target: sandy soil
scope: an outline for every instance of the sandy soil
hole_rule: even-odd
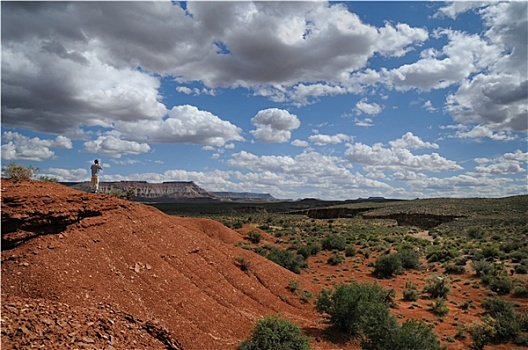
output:
[[[16,183],[3,179],[1,184],[2,216],[1,344],[3,349],[43,348],[48,349],[236,349],[239,343],[248,336],[255,320],[267,315],[279,315],[298,324],[311,336],[314,349],[359,349],[353,341],[345,342],[337,335],[326,331],[328,326],[324,317],[316,313],[311,303],[304,303],[288,289],[289,281],[299,280],[301,290],[309,290],[315,296],[323,287],[353,279],[374,282],[398,290],[397,307],[392,312],[402,320],[409,317],[428,320],[443,341],[456,335],[456,324],[464,324],[478,319],[481,310],[477,301],[486,297],[486,289],[472,287],[473,275],[458,275],[449,298],[451,312],[441,321],[427,310],[430,300],[421,299],[415,303],[401,301],[401,291],[406,280],[412,280],[421,288],[430,271],[411,271],[395,279],[377,280],[372,277],[366,260],[359,255],[336,267],[326,264],[326,252],[309,259],[310,267],[299,276],[256,254],[236,247],[234,243],[244,240],[248,227],[236,232],[213,220],[168,216],[154,208],[106,195],[80,192],[58,184],[39,182]],[[445,342],[449,349],[467,349],[468,340]],[[465,311],[454,305],[472,300],[476,308]],[[240,257],[250,262],[250,271],[241,271],[238,261]],[[273,237],[265,235],[264,239],[273,242]],[[506,346],[496,349],[512,349]]]

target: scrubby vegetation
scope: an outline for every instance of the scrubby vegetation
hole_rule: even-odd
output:
[[[27,181],[36,176],[39,170],[40,169],[29,166],[25,166],[20,164],[11,163],[1,168],[4,175],[16,182]]]
[[[405,340],[419,344],[419,338],[436,349],[438,345],[436,337],[431,328],[443,323],[443,327],[453,326],[453,333],[443,335],[442,342],[459,342],[472,343],[476,350],[488,344],[509,343],[521,346],[527,341],[528,255],[528,195],[499,199],[430,199],[409,201],[341,203],[338,207],[332,207],[330,203],[306,202],[272,203],[241,203],[200,205],[193,208],[158,206],[172,214],[205,216],[215,219],[234,229],[247,228],[241,236],[243,243],[236,243],[244,248],[252,250],[285,267],[310,279],[316,284],[324,284],[326,294],[318,295],[316,303],[320,311],[330,319],[334,329],[349,335],[355,334],[362,339],[362,347],[366,349],[386,349],[376,342],[381,339],[395,348],[407,349]],[[301,210],[314,205],[326,205],[331,214],[332,208],[357,208],[359,215],[324,219],[309,217]],[[347,288],[371,288],[371,299],[360,301],[345,296]],[[349,280],[359,273],[380,284],[381,292],[376,292],[376,287],[359,287]],[[482,300],[487,297],[513,301],[512,306],[501,306],[505,310],[498,312]],[[293,295],[306,302],[316,293],[297,287]],[[407,310],[422,309],[429,317],[414,322]],[[250,239],[248,232],[259,229],[269,233],[265,237]],[[376,317],[367,317],[363,310],[372,308]],[[389,294],[381,285],[398,286]],[[397,325],[392,323],[393,315],[403,318]],[[350,317],[344,317],[350,324],[340,322],[342,313]],[[466,323],[464,315],[471,315],[470,321]],[[416,345],[420,349],[430,349],[425,345]],[[431,226],[431,217],[438,221]],[[341,287],[342,282],[353,287]],[[360,320],[355,312],[364,316]],[[513,307],[515,317],[510,316]],[[389,309],[396,304],[397,309]]]
[[[270,316],[258,321],[257,322],[252,331],[250,339],[243,341],[238,348],[238,350],[307,350],[311,349],[308,337],[304,335],[301,329],[293,323],[273,316]]]
[[[406,320],[401,327],[394,316],[390,313],[386,290],[376,284],[360,283],[355,282],[350,284],[343,284],[336,286],[333,290],[325,289],[317,296],[316,307],[317,311],[328,314],[332,325],[339,331],[351,336],[361,338],[361,349],[372,350],[395,349],[414,349],[433,350],[442,349],[435,333],[421,322],[416,320]]]

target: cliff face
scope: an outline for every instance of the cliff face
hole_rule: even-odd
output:
[[[171,200],[186,199],[208,199],[213,200],[218,198],[214,195],[208,192],[191,181],[186,182],[180,181],[157,183],[149,183],[145,181],[122,181],[118,182],[100,182],[99,187],[99,193],[109,194],[113,190],[118,190],[125,191],[132,190],[134,194],[134,198],[139,200],[144,199]],[[90,192],[90,182],[83,182],[81,183],[64,183],[65,185],[80,190]]]

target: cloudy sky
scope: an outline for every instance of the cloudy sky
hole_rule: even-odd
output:
[[[397,198],[454,197],[499,197],[527,193],[528,133],[527,1],[502,2],[477,1],[467,2],[166,2],[152,2],[1,2],[1,83],[2,165],[12,162],[40,168],[38,175],[47,175],[62,181],[89,181],[89,167],[97,157],[104,167],[101,181],[140,180],[152,182],[193,181],[206,190],[269,193],[278,198],[352,199],[373,196]]]

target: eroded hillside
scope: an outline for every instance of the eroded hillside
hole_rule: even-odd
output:
[[[256,319],[271,314],[279,314],[297,323],[307,330],[321,327],[320,317],[311,308],[292,298],[283,298],[290,279],[301,279],[304,287],[316,291],[318,287],[252,252],[235,247],[233,243],[243,239],[241,235],[212,220],[180,218],[166,215],[154,208],[105,195],[84,193],[58,184],[39,182],[15,183],[2,179],[2,348],[17,349],[42,346],[48,349],[69,347],[107,349],[147,348],[152,349],[235,349],[241,340],[247,337]],[[252,264],[249,272],[242,271],[236,263],[236,257],[242,257]],[[330,344],[316,343],[314,348],[331,349]]]

